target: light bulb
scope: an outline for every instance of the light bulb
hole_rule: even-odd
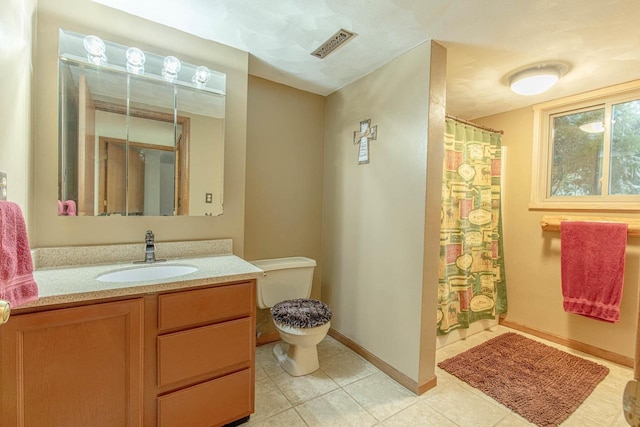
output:
[[[162,75],[164,79],[168,81],[173,82],[177,81],[177,77],[178,73],[181,69],[181,64],[177,57],[171,56],[166,56],[163,63]]]
[[[144,72],[145,55],[141,50],[135,47],[130,47],[126,52],[127,66],[127,70],[132,73],[137,74],[143,74]]]
[[[107,62],[106,51],[106,47],[103,41],[99,37],[91,35],[87,35],[83,41],[83,45],[88,54],[87,59],[92,63],[99,65],[103,64]]]
[[[194,83],[200,88],[204,87],[208,81],[211,75],[210,70],[205,66],[200,66],[196,68],[192,81]]]

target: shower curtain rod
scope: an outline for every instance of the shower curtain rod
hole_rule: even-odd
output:
[[[500,135],[504,135],[504,131],[502,130],[498,130],[487,127],[480,125],[474,123],[449,114],[445,114],[446,118],[448,118],[452,119],[461,123],[470,125],[487,131],[500,134]]]

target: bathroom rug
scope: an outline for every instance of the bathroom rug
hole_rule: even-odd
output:
[[[437,364],[441,368],[483,392],[529,421],[541,427],[556,426],[565,420],[577,409],[609,372],[607,367],[557,349],[509,331]]]

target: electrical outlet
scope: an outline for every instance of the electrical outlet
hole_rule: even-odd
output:
[[[205,203],[212,203],[212,193],[205,193]]]
[[[7,199],[7,173],[3,171],[0,171],[0,200],[6,201]]]

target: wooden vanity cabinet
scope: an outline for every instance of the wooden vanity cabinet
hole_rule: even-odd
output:
[[[0,328],[1,349],[0,354],[0,426],[9,427],[86,427],[142,426],[143,362],[143,304],[141,298],[16,315]]]
[[[164,293],[145,301],[147,316],[146,338],[148,346],[155,348],[156,357],[153,361],[147,347],[146,386],[155,388],[155,402],[149,395],[146,399],[145,424],[150,426],[169,427],[183,426],[196,427],[220,426],[249,416],[254,410],[255,308],[255,280],[184,291]],[[157,321],[153,322],[151,313],[157,313]],[[154,416],[157,422],[148,423]]]
[[[94,301],[73,307],[11,315],[8,323],[0,327],[0,426],[5,427],[156,427],[210,427],[221,426],[249,416],[254,410],[255,308],[255,280],[250,280],[147,295],[119,301],[101,303]]]

